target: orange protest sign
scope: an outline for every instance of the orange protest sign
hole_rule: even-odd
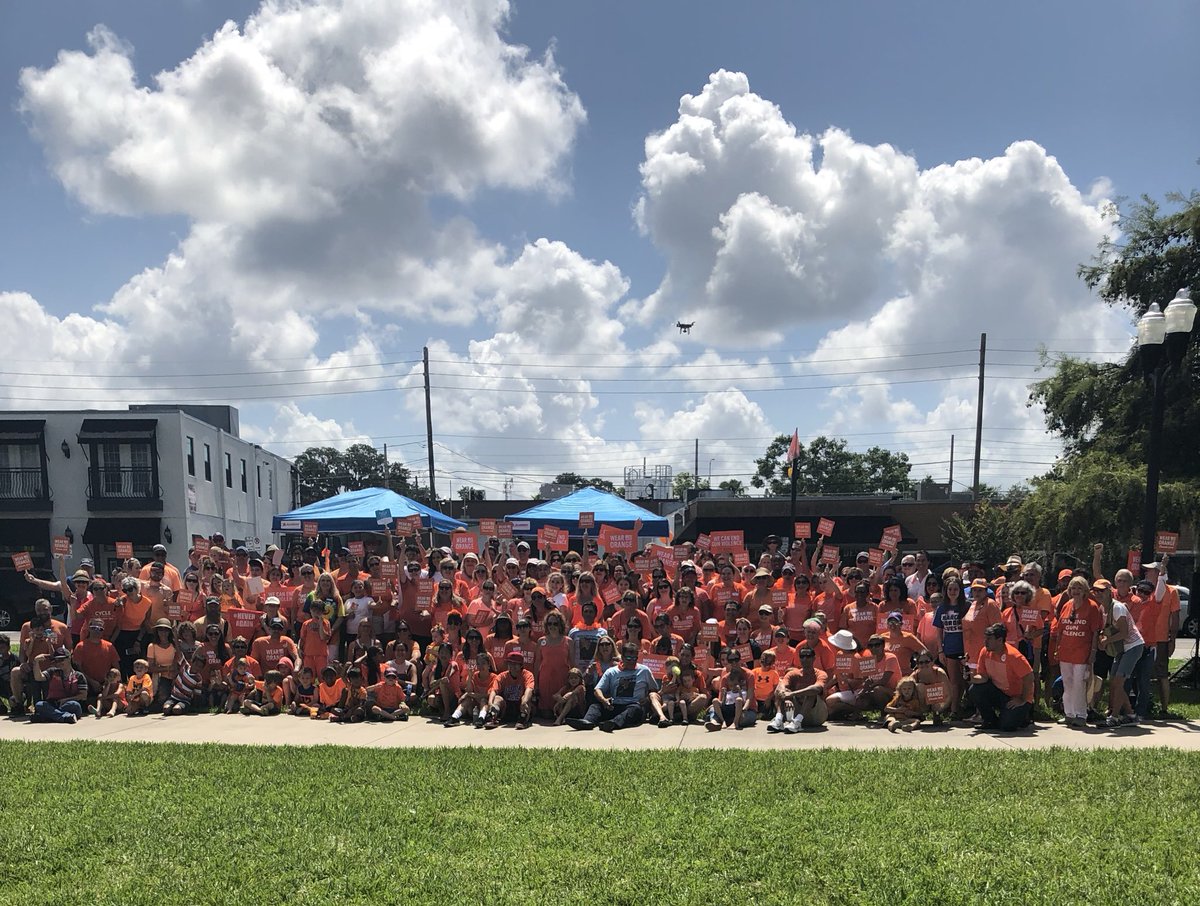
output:
[[[511,599],[519,596],[517,588],[511,582],[506,579],[499,587],[498,589],[501,595],[505,599]]]
[[[719,626],[715,623],[710,623],[706,622],[700,626],[697,637],[699,642],[706,643],[712,643],[718,641],[719,635]]]
[[[552,531],[547,533],[547,545],[549,550],[554,551],[565,551],[569,549],[570,534],[568,529],[549,526],[551,527],[546,527]]]
[[[799,539],[810,539],[812,526],[810,522],[796,522],[794,525],[794,538]]]
[[[263,611],[231,608],[223,614],[229,623],[231,639],[241,636],[251,640],[259,627]]]
[[[747,551],[743,549],[733,551],[732,556],[733,563],[737,566],[742,567],[749,565],[749,555]]]
[[[387,592],[388,588],[387,582],[381,579],[376,580],[372,579],[370,585],[371,595],[377,599],[382,596]]]
[[[316,538],[319,531],[319,523],[315,521],[304,521],[302,524],[302,534],[304,538]]]
[[[52,552],[54,556],[65,557],[69,555],[71,546],[69,539],[65,536],[56,536],[52,538]]]
[[[384,562],[380,564],[380,575],[385,579],[397,579],[399,575],[399,565],[395,562]]]
[[[716,603],[723,605],[729,602],[732,596],[730,589],[723,587],[718,587],[714,589],[713,596]]]
[[[896,524],[886,527],[883,531],[881,539],[880,547],[893,550],[897,549],[902,539],[902,530],[900,524]]]
[[[193,548],[197,554],[204,556],[208,555],[211,549],[211,543],[209,539],[201,537],[196,537],[193,541]]]
[[[421,530],[421,516],[413,515],[397,518],[394,523],[395,529],[395,534],[402,536],[418,535]]]
[[[183,600],[184,592],[180,592],[174,598],[164,601],[164,612],[167,618],[173,622],[177,622],[181,621],[185,618],[186,608]]]
[[[606,549],[611,552],[626,552],[630,553],[636,550],[636,536],[633,530],[614,529],[610,527],[603,542]]]
[[[347,546],[351,555],[361,561],[364,557],[365,551],[364,543],[361,541],[350,541]]]
[[[834,564],[840,563],[840,551],[837,546],[827,545],[823,547],[820,558],[820,562]]]
[[[15,570],[20,572],[24,572],[32,570],[33,566],[31,555],[27,552],[16,552],[11,555]]]
[[[870,548],[868,551],[868,561],[870,566],[874,567],[878,567],[882,565],[884,561],[884,554],[882,550],[874,548]]]
[[[788,592],[784,589],[772,589],[771,594],[771,602],[774,607],[785,607],[788,602]]]
[[[488,537],[495,536],[497,527],[497,520],[493,518],[489,518],[485,519],[480,519],[479,528],[481,534]]]
[[[644,572],[648,571],[650,567],[650,563],[649,559],[643,556],[635,556],[632,560],[632,564],[634,569],[640,572]]]
[[[123,542],[119,541],[114,544],[117,558],[124,560],[131,558],[133,555],[133,544],[130,542]]]
[[[827,518],[821,517],[818,523],[817,529],[818,535],[825,537],[830,537],[833,533],[835,525],[834,521]]]
[[[925,700],[928,705],[943,705],[946,701],[946,689],[944,684],[939,682],[930,684],[924,686]]]
[[[1135,577],[1140,573],[1142,558],[1140,549],[1129,549],[1127,557],[1127,568],[1133,573]]]
[[[475,535],[469,532],[463,531],[456,531],[451,534],[451,549],[454,554],[460,555],[464,555],[468,553],[478,553],[478,548],[477,539]]]
[[[579,527],[583,529],[595,527],[595,516],[594,512],[580,512],[578,518]]]
[[[615,584],[606,586],[602,593],[602,599],[605,604],[614,604],[619,598],[621,594],[620,589],[618,589]]]
[[[730,531],[718,531],[710,533],[709,538],[710,550],[715,553],[739,551],[745,547],[743,530],[732,530]]]
[[[433,580],[428,578],[423,578],[418,580],[417,585],[417,605],[426,605],[432,600],[434,588]]]
[[[662,655],[644,654],[640,657],[642,665],[649,669],[656,678],[661,678],[665,673],[665,663],[666,657]]]
[[[1155,551],[1159,553],[1170,554],[1177,553],[1179,534],[1167,531],[1158,531],[1155,536]]]
[[[504,521],[498,521],[496,524],[496,528],[495,537],[502,539],[511,539],[513,536],[513,527],[511,523]]]
[[[711,540],[709,534],[702,533],[697,536],[696,547],[701,550],[709,551],[710,549]]]

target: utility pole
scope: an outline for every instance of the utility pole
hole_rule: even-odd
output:
[[[430,506],[436,509],[438,500],[436,492],[434,472],[435,473],[430,384],[429,353],[427,345],[423,350],[423,359],[425,406],[427,429],[427,439]]]
[[[388,452],[387,445],[385,442],[383,445],[384,469],[384,487],[390,490],[390,469],[388,461]]]
[[[986,346],[986,333],[981,333],[980,339],[978,377],[977,417],[976,422],[974,458],[974,469],[972,495],[974,501],[978,501],[980,488],[980,472],[985,380]]]
[[[954,471],[955,447],[955,435],[952,433],[950,441],[950,456],[949,467],[948,494],[953,495]]]
[[[697,437],[695,443],[694,469],[693,476],[693,488],[699,490],[699,471],[698,467],[699,463],[699,442]]]

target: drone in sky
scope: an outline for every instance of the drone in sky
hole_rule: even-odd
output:
[[[675,325],[679,330],[681,334],[690,334],[690,329],[694,326],[695,322],[685,323],[678,320]]]

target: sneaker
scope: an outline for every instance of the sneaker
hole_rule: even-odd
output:
[[[523,730],[528,729],[530,725],[527,721],[521,720],[516,723],[515,728],[517,730]]]
[[[1104,726],[1110,729],[1114,729],[1121,726],[1121,718],[1114,716],[1109,716],[1105,721]]]
[[[581,718],[568,718],[566,722],[568,726],[576,730],[583,731],[589,731],[596,728],[596,724]]]
[[[778,712],[768,725],[767,730],[768,733],[775,733],[782,732],[784,728],[784,717],[782,712]]]
[[[1135,714],[1128,715],[1124,715],[1121,719],[1122,726],[1137,726],[1140,722],[1140,718]]]
[[[447,719],[444,723],[444,727],[448,728],[457,726],[460,722],[457,718],[452,717]]]
[[[87,710],[89,715],[94,716],[99,716],[98,708],[94,705],[89,705]]]
[[[477,729],[483,728],[485,723],[483,716],[476,716],[473,721],[473,726]]]
[[[72,714],[67,714],[67,719],[63,722],[70,724],[75,724],[78,719],[76,715]]]
[[[672,722],[670,719],[665,718],[658,721],[658,728],[665,728],[671,726]]]
[[[616,727],[615,723],[610,720],[606,720],[599,723],[599,728],[602,732],[611,733],[615,731]]]
[[[709,719],[704,725],[706,730],[712,732],[722,730],[722,724],[715,720]]]
[[[490,730],[498,728],[499,724],[499,720],[495,717],[491,717],[485,722],[484,727],[485,729]]]

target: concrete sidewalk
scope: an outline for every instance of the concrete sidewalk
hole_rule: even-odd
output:
[[[1070,730],[1060,725],[1043,723],[1015,734],[982,733],[963,724],[894,734],[860,724],[834,724],[793,735],[767,734],[765,722],[749,729],[708,732],[701,726],[660,728],[651,724],[607,734],[597,730],[582,732],[563,727],[536,725],[520,732],[510,726],[487,731],[463,725],[451,729],[419,717],[401,723],[340,725],[283,715],[270,718],[203,714],[166,717],[160,715],[106,718],[85,717],[75,725],[33,724],[21,719],[0,720],[0,738],[33,741],[86,740],[116,742],[216,743],[246,745],[342,745],[375,748],[448,747],[623,749],[750,749],[754,750],[835,749],[920,749],[939,748],[996,750],[1064,748],[1147,748],[1163,746],[1200,751],[1200,721],[1153,722],[1117,731],[1097,729]]]

